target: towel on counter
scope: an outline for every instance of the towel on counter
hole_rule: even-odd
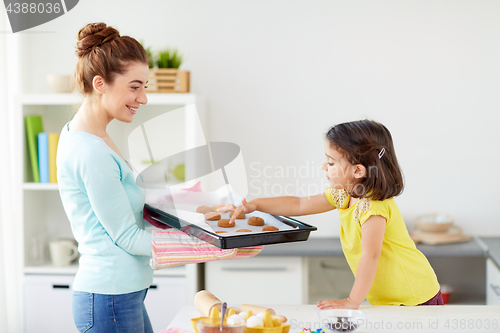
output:
[[[252,257],[258,254],[263,248],[263,246],[256,246],[243,248],[229,249],[221,249],[211,244],[190,236],[183,232],[173,228],[168,230],[152,230],[152,248],[153,256],[149,264],[154,270],[188,264],[229,259],[243,259]]]

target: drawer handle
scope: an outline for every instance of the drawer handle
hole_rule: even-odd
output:
[[[285,271],[288,269],[285,267],[223,267],[222,270],[225,271]]]
[[[148,288],[151,289],[158,289],[157,285],[152,285]]]
[[[52,287],[54,288],[52,289],[70,289],[70,286],[68,285],[55,285],[55,283]]]
[[[498,299],[500,299],[500,287],[497,285],[495,285],[491,284],[490,286],[493,290],[497,296]]]

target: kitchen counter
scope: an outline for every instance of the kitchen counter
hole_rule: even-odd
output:
[[[359,308],[366,313],[366,318],[358,323],[361,325],[359,332],[416,332],[420,333],[453,332],[500,332],[500,306],[454,306],[450,305],[442,306],[418,306],[414,307],[392,306],[363,306]],[[314,331],[321,327],[318,315],[318,308],[314,305],[276,305],[271,306],[277,314],[286,316],[291,327],[290,333],[299,333],[305,328],[310,328]],[[193,332],[189,318],[202,316],[194,305],[185,305],[167,328],[180,328]]]
[[[485,245],[487,249],[488,255],[500,268],[500,237],[481,237],[480,239]]]
[[[344,256],[339,238],[310,238],[309,240],[301,242],[287,243],[269,245],[265,246],[259,256],[301,256],[305,257],[324,256]],[[471,239],[470,241],[450,244],[432,245],[418,244],[417,247],[426,257],[487,257],[488,251],[482,247],[476,239]],[[497,242],[490,243],[497,246],[498,262],[500,264],[500,238],[496,238]]]

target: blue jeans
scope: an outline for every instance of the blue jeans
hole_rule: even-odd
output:
[[[73,316],[75,324],[79,332],[99,333],[102,332],[115,332],[154,333],[144,304],[144,300],[148,289],[145,289],[140,291],[126,294],[114,295],[108,295],[75,291],[73,293]]]

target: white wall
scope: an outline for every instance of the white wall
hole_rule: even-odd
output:
[[[406,182],[405,193],[397,199],[406,221],[410,223],[416,215],[429,212],[445,212],[455,216],[457,224],[469,234],[500,235],[500,223],[497,211],[500,182],[498,177],[500,132],[497,128],[500,118],[500,2],[492,0],[321,1],[203,0],[181,1],[83,0],[67,15],[18,35],[22,42],[24,92],[50,92],[44,77],[49,73],[71,73],[76,60],[73,52],[78,30],[87,22],[104,21],[156,48],[175,45],[187,56],[183,68],[192,71],[192,92],[206,96],[209,111],[208,136],[211,141],[232,141],[242,147],[249,178],[250,198],[260,195],[301,194],[323,190],[326,184],[323,174],[318,171],[324,155],[322,135],[335,123],[365,118],[381,121],[391,130]],[[336,212],[302,219],[319,227],[315,237],[338,235],[338,218]],[[301,169],[303,177],[295,178],[289,168]],[[267,165],[271,177],[257,176]],[[265,194],[264,181],[269,184]]]

